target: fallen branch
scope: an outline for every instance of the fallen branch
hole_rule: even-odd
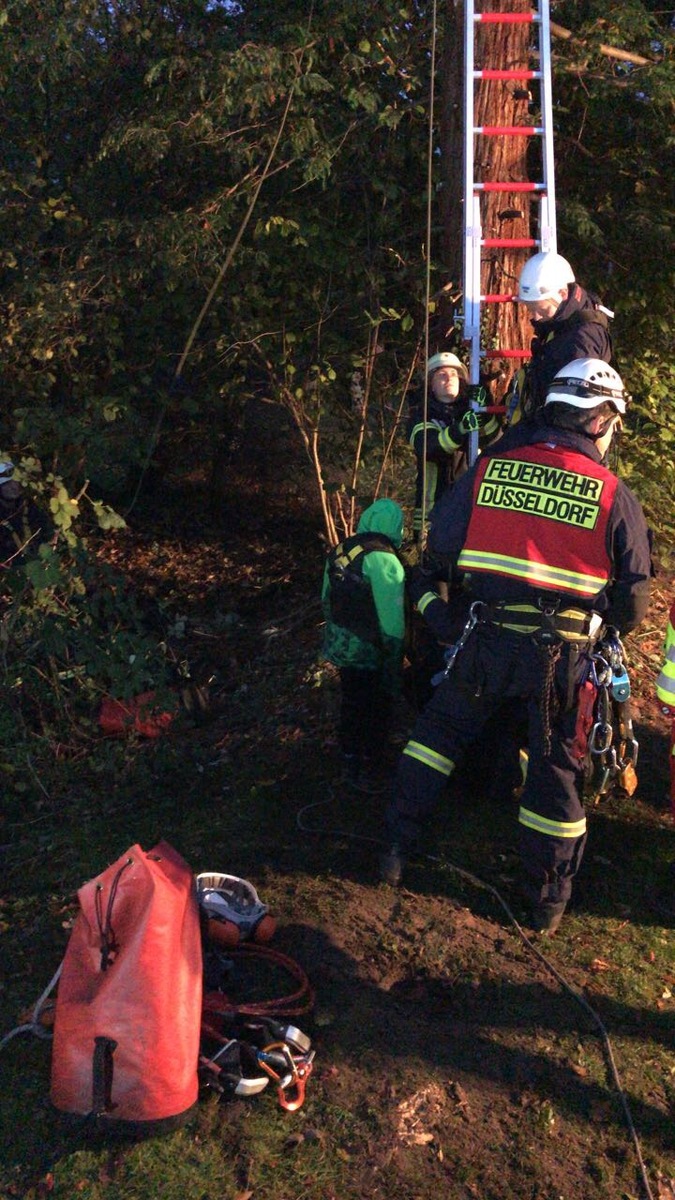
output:
[[[639,66],[655,65],[657,60],[649,59],[637,54],[600,43],[597,49],[603,55]],[[570,41],[579,46],[589,46],[588,40],[577,37],[569,30],[551,21],[550,26],[551,34],[564,40]]]

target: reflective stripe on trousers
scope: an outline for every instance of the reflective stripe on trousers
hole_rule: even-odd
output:
[[[473,632],[449,676],[441,683],[418,720],[399,763],[387,821],[390,838],[405,850],[415,849],[424,825],[442,796],[455,765],[467,751],[466,789],[470,789],[471,746],[478,743],[485,723],[503,704],[516,703],[528,720],[529,733],[528,772],[521,798],[520,843],[526,889],[533,903],[553,903],[570,898],[572,879],[580,864],[586,840],[586,819],[579,795],[582,771],[572,752],[576,720],[576,708],[560,713],[553,723],[550,755],[544,756],[544,731],[538,702],[544,667],[540,650],[528,638],[484,625]],[[562,705],[566,700],[570,649],[565,645],[556,668],[556,690]],[[576,679],[583,668],[578,665]]]

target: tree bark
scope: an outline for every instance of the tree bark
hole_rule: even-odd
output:
[[[462,291],[464,202],[463,189],[463,109],[464,49],[463,40],[464,4],[458,0],[447,0],[446,25],[441,60],[440,144],[442,177],[441,198],[443,263],[451,284],[434,329],[436,346],[458,342],[452,327],[451,297]],[[541,152],[525,137],[476,135],[474,148],[476,180],[486,182],[541,180]],[[475,63],[477,70],[486,67],[513,68],[530,65],[531,26],[527,24],[480,24],[476,32]],[[527,84],[516,81],[481,81],[475,85],[475,125],[533,124],[537,120],[530,114]],[[481,200],[482,236],[528,237],[536,227],[538,202],[527,193],[482,193]],[[524,308],[514,303],[484,305],[482,347],[528,348],[532,328]],[[521,267],[534,250],[511,248],[484,249],[480,286],[483,293],[515,293]],[[514,368],[513,359],[483,361],[483,375],[491,379],[494,399],[501,398]],[[511,0],[510,11],[530,11],[530,0]],[[497,0],[482,0],[481,11],[498,11],[504,6]],[[538,100],[538,84],[532,99]]]

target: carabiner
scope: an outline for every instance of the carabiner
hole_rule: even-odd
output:
[[[454,665],[457,656],[463,648],[469,636],[478,622],[477,610],[483,604],[477,600],[471,603],[468,617],[458,640],[445,651],[445,668],[433,676],[430,682],[434,687],[441,683],[450,673]]]
[[[613,731],[611,723],[598,721],[592,728],[588,741],[589,752],[593,755],[605,755],[611,746]],[[602,734],[602,742],[599,741]]]
[[[619,749],[620,766],[623,768],[630,764],[635,769],[638,760],[639,744],[636,739],[631,736],[620,742]]]
[[[286,1111],[293,1112],[298,1110],[304,1102],[306,1084],[313,1067],[312,1059],[313,1057],[313,1053],[305,1059],[294,1062],[295,1070],[294,1077],[289,1084],[280,1086],[277,1090],[277,1094],[280,1106]]]
[[[285,1042],[273,1042],[256,1052],[256,1060],[262,1069],[283,1088],[294,1079],[296,1071],[295,1061],[289,1048]]]
[[[610,745],[605,752],[605,768],[609,771],[610,779],[613,779],[617,772],[618,768],[618,764],[616,748],[612,745]]]

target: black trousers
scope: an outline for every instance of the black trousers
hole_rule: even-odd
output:
[[[520,800],[519,839],[526,893],[533,904],[566,902],[571,895],[573,878],[580,865],[586,840],[586,819],[580,796],[583,769],[572,753],[576,721],[576,699],[582,667],[576,648],[564,643],[554,670],[547,651],[525,636],[480,624],[473,632],[448,675],[418,719],[411,738],[401,756],[387,818],[390,837],[404,851],[416,848],[424,825],[439,800],[460,755],[468,756],[490,718],[506,701],[527,720],[529,755],[527,778]],[[543,717],[542,694],[549,670],[553,670],[552,689],[555,698],[547,719]]]
[[[391,696],[383,687],[381,675],[378,670],[368,670],[351,667],[340,667],[341,695],[339,733],[340,748],[344,754],[360,758],[379,757],[386,743],[391,719]]]

